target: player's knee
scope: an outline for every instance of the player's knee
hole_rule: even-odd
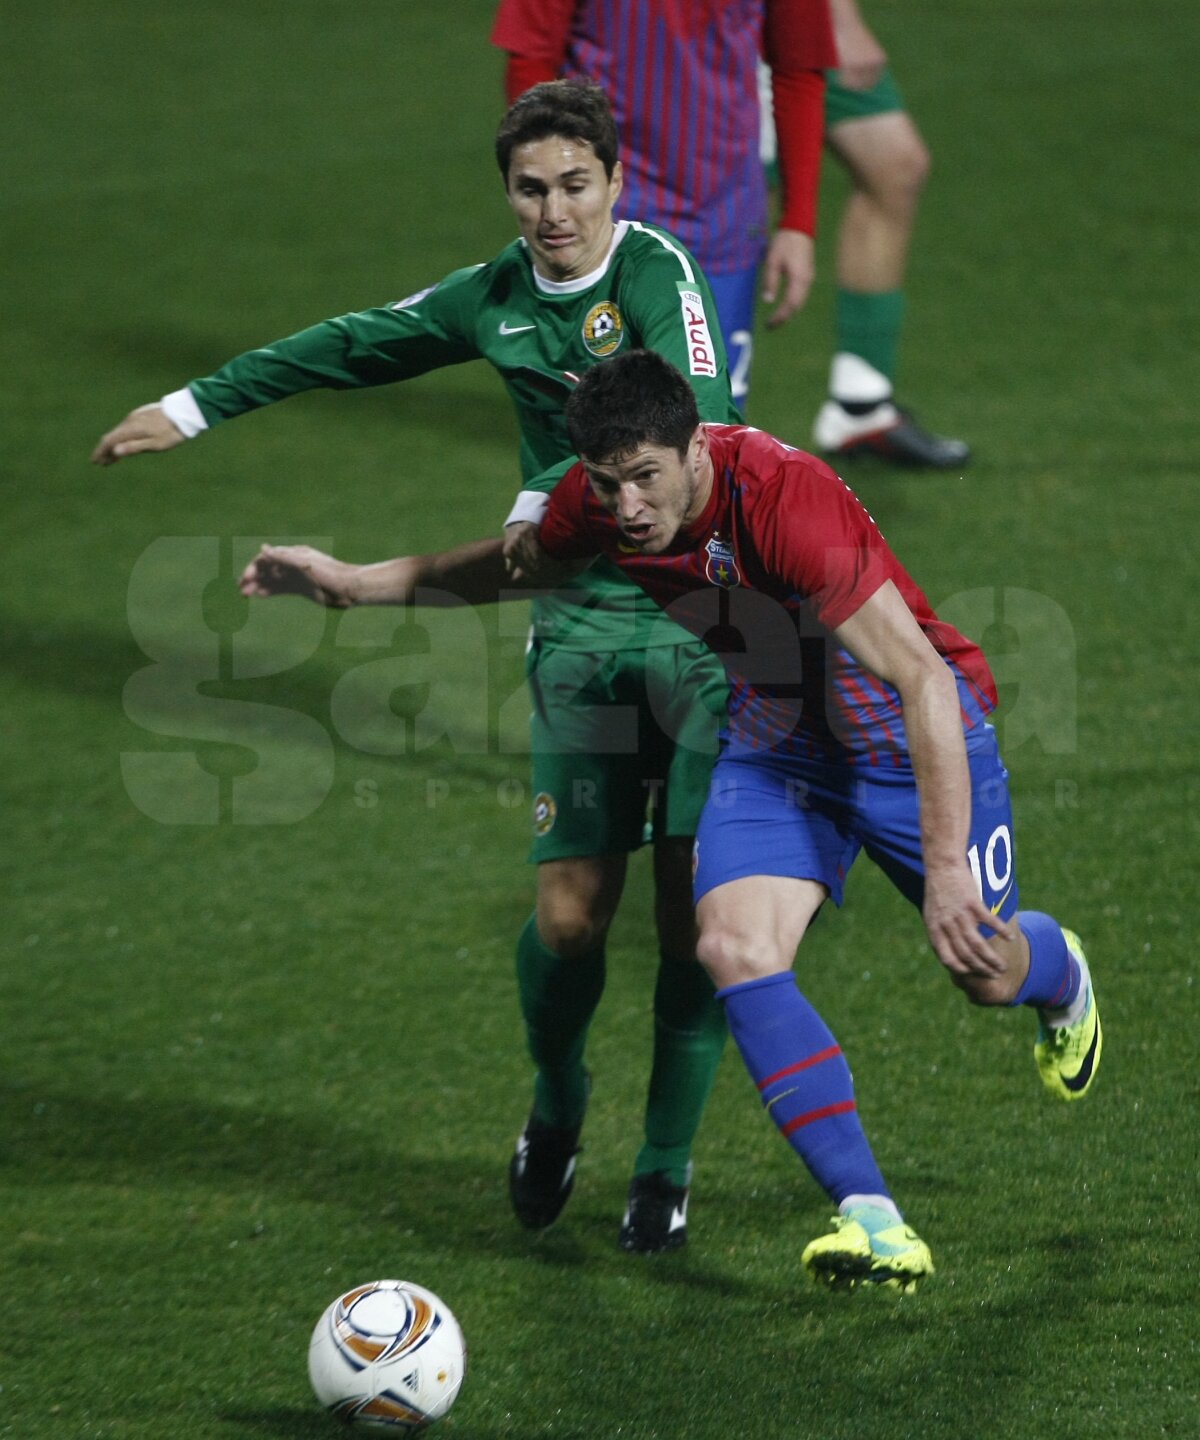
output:
[[[925,188],[931,172],[932,158],[928,149],[918,135],[913,137],[905,147],[897,166],[899,181],[906,191],[915,196]]]
[[[756,952],[755,948],[741,932],[711,923],[702,929],[696,944],[697,957],[715,985],[719,988],[755,979],[777,967]]]
[[[918,133],[905,131],[901,139],[889,147],[870,170],[868,184],[879,204],[890,211],[905,214],[914,208],[928,180],[932,162],[930,153]]]
[[[537,909],[537,922],[539,934],[546,947],[558,955],[568,959],[592,954],[604,943],[612,917],[608,911],[582,896],[565,896],[560,894],[548,899],[540,896]]]

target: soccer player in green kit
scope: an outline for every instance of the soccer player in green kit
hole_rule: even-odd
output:
[[[630,1251],[653,1252],[685,1243],[691,1145],[724,1044],[725,1026],[711,984],[696,961],[691,885],[691,841],[704,799],[725,692],[724,673],[703,646],[663,619],[652,601],[603,561],[563,589],[535,602],[530,657],[537,909],[520,936],[516,953],[520,998],[536,1072],[533,1107],[510,1167],[510,1193],[520,1222],[536,1230],[554,1222],[570,1194],[589,1084],[583,1056],[588,1026],[603,991],[606,935],[623,890],[628,854],[642,844],[650,803],[660,960],[654,999],[654,1055],[643,1144],[637,1157],[619,1243]],[[688,376],[704,420],[736,421],[711,293],[693,258],[662,231],[611,215],[622,185],[615,124],[601,90],[564,80],[535,87],[512,106],[499,127],[495,151],[521,236],[488,263],[454,271],[438,284],[394,304],[332,319],[232,359],[218,371],[131,413],[99,442],[91,458],[101,464],[173,447],[226,419],[312,388],[352,388],[390,383],[471,359],[486,359],[500,374],[520,417],[522,490],[510,519],[505,546],[514,556],[534,530],[552,483],[573,459],[562,410],[580,372],[630,348],[656,349]]]

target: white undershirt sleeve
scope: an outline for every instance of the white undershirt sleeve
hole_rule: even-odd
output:
[[[160,407],[166,416],[188,440],[210,427],[189,388],[185,387],[162,397],[159,403]]]
[[[540,524],[549,505],[550,495],[544,492],[524,490],[519,492],[517,499],[505,522],[505,526],[517,523],[525,522]]]

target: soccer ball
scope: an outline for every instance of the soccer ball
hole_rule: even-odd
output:
[[[319,1319],[310,1342],[308,1361],[309,1378],[316,1396],[335,1416],[362,1431],[398,1435],[413,1433],[447,1414],[459,1391],[465,1374],[466,1350],[461,1330],[453,1314],[433,1292],[407,1281],[381,1280],[351,1289],[333,1302]]]

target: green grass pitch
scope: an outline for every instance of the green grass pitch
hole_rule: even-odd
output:
[[[513,424],[491,372],[474,366],[372,394],[305,396],[161,458],[100,471],[85,463],[95,438],[124,414],[242,349],[328,315],[400,297],[499,248],[512,230],[490,154],[502,61],[487,45],[490,2],[9,0],[0,63],[4,112],[0,451],[4,494],[4,957],[0,969],[0,1436],[16,1440],[313,1439],[333,1433],[304,1375],[308,1331],[338,1290],[375,1276],[408,1276],[444,1294],[468,1334],[472,1363],[447,1440],[1028,1440],[1190,1440],[1200,1433],[1195,949],[1198,444],[1194,84],[1182,0],[868,3],[936,160],[913,251],[901,387],[927,421],[976,445],[964,476],[850,476],[931,598],[986,642],[1005,696],[1000,732],[1015,785],[1023,896],[1078,928],[1094,961],[1106,1027],[1105,1067],[1086,1105],[1056,1108],[1036,1082],[1029,1015],[971,1013],[928,955],[917,917],[866,867],[804,949],[803,982],[846,1046],[882,1165],[940,1267],[917,1297],[832,1297],[804,1285],[797,1258],[827,1207],[759,1111],[736,1055],[727,1055],[697,1151],[690,1248],[645,1264],[615,1248],[647,1069],[652,948],[647,866],[635,863],[590,1054],[597,1081],[576,1196],[558,1229],[532,1241],[509,1218],[503,1173],[530,1089],[510,971],[512,942],[530,907],[520,612],[459,614],[405,626],[382,612],[328,618],[293,601],[251,610],[233,593],[233,571],[261,537],[312,536],[362,560],[490,531],[515,481]],[[753,420],[803,446],[826,374],[838,175],[823,195],[822,275],[806,313],[758,345]]]

